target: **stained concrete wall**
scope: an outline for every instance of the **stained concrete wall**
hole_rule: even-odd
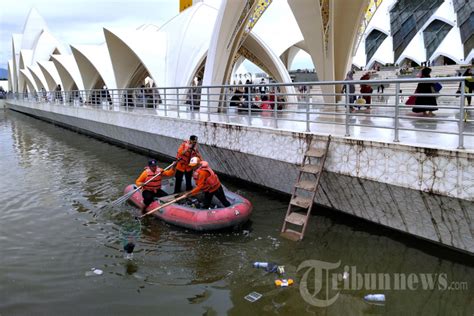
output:
[[[333,138],[316,202],[322,205],[432,241],[474,254],[474,154],[469,152],[437,150],[385,143],[363,141],[341,138]],[[202,154],[216,171],[286,193],[290,192],[297,175],[297,169],[308,146],[323,147],[326,140],[325,136],[219,123],[202,122],[156,116],[143,113],[116,112],[90,108],[8,101],[8,107],[14,110],[66,125],[78,130],[127,145],[174,157],[181,141],[193,133],[199,136]]]

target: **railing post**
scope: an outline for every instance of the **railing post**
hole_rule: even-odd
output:
[[[307,102],[306,99],[303,99],[303,101],[306,101],[306,128],[306,132],[310,132],[310,109],[309,102]]]
[[[395,100],[395,111],[394,134],[394,142],[399,142],[399,97],[400,83],[398,82],[396,83]]]
[[[345,110],[346,114],[345,125],[345,137],[349,137],[350,135],[349,123],[350,117],[350,111],[349,94],[349,90],[350,84],[346,83],[348,84],[345,84]]]
[[[180,113],[179,98],[179,88],[176,88],[176,97],[177,113],[177,117],[180,118]]]
[[[278,97],[278,93],[276,89],[275,91],[274,108],[274,115],[275,129],[278,129]]]
[[[124,90],[123,94],[125,97],[126,112],[130,111],[129,110],[129,105],[130,101],[129,94],[129,90]]]
[[[251,126],[251,87],[249,86],[247,86],[248,90],[247,94],[248,100],[247,99],[248,103],[247,102],[248,109],[248,125]]]
[[[227,103],[227,89],[225,86],[224,91],[224,105],[225,111],[226,123],[229,123],[230,121],[229,114],[230,104]]]
[[[458,149],[464,149],[464,121],[465,113],[464,109],[465,103],[465,80],[462,80],[460,86],[460,93],[461,91],[460,98],[460,107],[459,124],[458,145]]]
[[[207,108],[208,118],[208,122],[212,121],[211,120],[211,105],[210,94],[209,89],[211,88],[207,87]],[[200,99],[202,102],[202,98],[200,95]]]
[[[164,114],[166,118],[167,115],[167,88],[164,88],[163,98]]]

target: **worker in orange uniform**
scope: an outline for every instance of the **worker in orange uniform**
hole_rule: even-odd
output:
[[[142,189],[142,193],[144,206],[141,212],[145,212],[146,208],[152,203],[155,197],[163,197],[169,194],[165,192],[161,188],[162,177],[170,177],[174,175],[175,171],[175,165],[171,168],[167,170],[164,170],[158,167],[157,166],[157,161],[153,159],[148,161],[148,165],[138,178],[137,178],[135,183],[138,187],[144,185]],[[145,182],[150,181],[147,183]]]
[[[193,177],[197,186],[190,192],[185,195],[192,196],[197,194],[202,191],[204,192],[204,208],[206,209],[210,207],[213,196],[215,195],[226,208],[232,204],[227,200],[224,191],[218,177],[210,167],[209,168],[208,162],[204,161],[197,157],[193,157],[188,165],[193,169]]]
[[[175,186],[174,193],[178,193],[181,192],[181,187],[184,174],[186,181],[186,191],[190,191],[192,188],[192,176],[193,172],[191,167],[189,165],[191,158],[196,157],[202,159],[201,153],[199,153],[197,141],[198,141],[198,137],[192,134],[189,139],[182,142],[178,150],[176,158],[178,159],[176,166],[175,181]]]

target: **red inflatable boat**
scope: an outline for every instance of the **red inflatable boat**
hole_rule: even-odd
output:
[[[252,209],[252,205],[248,200],[233,192],[223,189],[228,200],[232,205],[228,207],[224,207],[217,198],[213,198],[213,203],[211,209],[202,209],[201,201],[199,200],[199,196],[187,198],[187,199],[165,207],[151,214],[168,223],[198,231],[218,230],[224,228],[237,226],[247,221],[251,215]],[[141,190],[133,194],[129,200],[131,203],[140,208],[144,207]],[[157,207],[174,199],[174,194],[156,200],[146,209],[149,211]],[[136,188],[134,185],[130,185],[125,188],[124,193],[128,193]],[[163,185],[164,192],[171,192],[170,185]]]

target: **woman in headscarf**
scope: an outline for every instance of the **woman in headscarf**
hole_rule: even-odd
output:
[[[415,105],[412,109],[413,112],[418,113],[422,113],[427,116],[434,116],[433,111],[438,111],[437,105],[436,96],[416,96]],[[421,82],[417,84],[416,93],[423,94],[427,94],[436,93],[437,91],[436,83],[430,82]],[[421,70],[421,78],[430,78],[431,68],[426,67]]]
[[[370,85],[362,84],[360,86],[360,93],[363,94],[371,94],[373,91],[372,87]],[[365,104],[366,104],[368,109],[370,109],[371,100],[371,96],[369,95],[363,95],[362,98],[366,101]],[[360,79],[361,80],[370,80],[370,74],[368,71],[367,73],[363,75]]]
[[[465,82],[465,93],[472,94],[474,86],[474,81],[473,74],[471,68],[468,68],[463,74],[463,75],[461,76],[466,77]],[[469,107],[471,104],[471,96],[466,96],[467,102]],[[461,83],[460,83],[457,94],[458,93],[460,93],[461,85]]]
[[[348,85],[349,89],[349,98],[348,102],[349,104],[353,104],[354,103],[356,99],[355,90],[355,85],[351,83],[347,84],[344,84],[342,88],[341,93],[346,93],[346,88]],[[345,80],[346,81],[352,81],[354,72],[355,71],[351,70],[347,73]]]

